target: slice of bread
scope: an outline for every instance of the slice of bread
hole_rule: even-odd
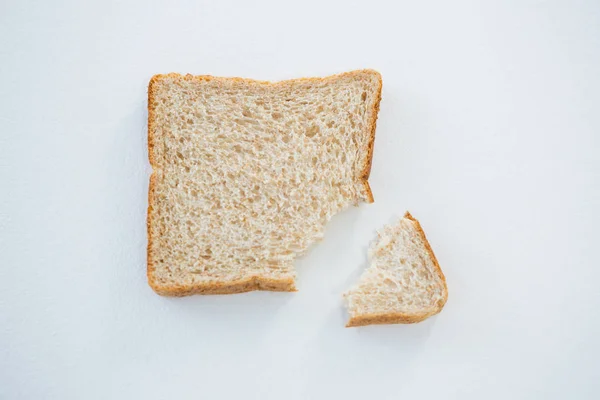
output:
[[[324,227],[331,217],[350,205],[374,201],[368,184],[382,83],[380,74],[371,70],[361,70],[323,78],[298,79],[272,83],[245,79],[171,74],[155,76],[150,80],[148,98],[148,125],[149,157],[153,172],[150,179],[148,215],[148,254],[147,275],[150,286],[159,294],[177,296],[193,294],[224,294],[257,290],[296,291],[293,260],[323,236]]]
[[[370,266],[361,276],[357,285],[345,294],[348,310],[350,317],[347,327],[375,324],[410,323],[420,322],[431,316],[440,312],[446,302],[448,293],[445,278],[419,222],[407,212],[395,226],[386,226],[379,234],[369,251]]]

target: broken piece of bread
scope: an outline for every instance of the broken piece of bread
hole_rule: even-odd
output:
[[[369,250],[370,265],[360,278],[356,286],[346,293],[345,297],[350,318],[347,327],[375,324],[411,323],[422,321],[440,312],[446,302],[448,293],[445,278],[422,228],[418,221],[407,212],[396,225],[384,227]]]
[[[156,75],[151,79],[148,92],[148,126],[149,158],[153,170],[150,180],[148,214],[148,248],[147,275],[150,286],[159,294],[177,296],[193,294],[223,294],[258,290],[295,291],[295,272],[292,261],[323,236],[324,227],[331,217],[350,205],[374,201],[368,183],[382,83],[380,74],[371,70],[360,70],[323,78],[298,79],[272,83],[246,79],[172,74]]]

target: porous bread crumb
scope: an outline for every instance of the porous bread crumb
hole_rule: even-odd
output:
[[[197,293],[232,293],[253,290],[295,290],[293,260],[306,251],[312,243],[322,238],[325,225],[332,216],[350,205],[373,201],[367,181],[370,168],[375,126],[381,93],[381,77],[376,71],[360,70],[325,78],[300,79],[273,83],[234,78],[170,74],[153,76],[149,88],[149,156],[153,170],[150,181],[148,219],[148,280],[154,291],[164,295],[183,295]]]

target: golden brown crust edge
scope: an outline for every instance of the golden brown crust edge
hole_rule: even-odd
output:
[[[447,285],[445,276],[434,253],[432,248],[419,221],[416,219],[407,211],[403,217],[406,218],[414,222],[417,229],[425,245],[427,251],[430,255],[432,259],[442,281],[443,287],[443,293],[444,295],[441,301],[438,302],[437,307],[437,311],[433,314],[436,314],[441,311],[447,301],[448,293]]]
[[[196,294],[233,294],[257,290],[270,291],[281,291],[292,292],[297,290],[293,280],[276,281],[268,278],[254,277],[248,279],[223,283],[212,283],[189,286],[176,284],[166,285],[159,284],[154,278],[154,267],[151,255],[151,247],[153,240],[150,226],[155,183],[155,172],[153,171],[150,176],[149,187],[147,217],[147,279],[150,287],[159,295],[179,297]],[[313,81],[332,80],[345,75],[352,75],[366,72],[377,75],[379,83],[378,96],[373,106],[369,123],[370,135],[367,158],[363,172],[360,178],[364,185],[367,197],[366,202],[372,203],[374,199],[368,181],[372,162],[376,123],[381,97],[382,82],[381,75],[375,70],[356,70],[320,78],[318,77],[299,78],[275,82],[263,81],[238,77],[224,78],[207,75],[182,75],[177,73],[157,74],[151,78],[148,88],[148,156],[151,167],[155,168],[154,151],[155,142],[154,131],[154,125],[155,103],[154,98],[155,84],[159,81],[166,78],[175,78],[189,80],[211,80],[215,79],[269,85],[276,85],[288,83],[295,81]]]
[[[292,292],[296,291],[295,283],[292,279],[286,280],[275,280],[267,278],[257,277],[253,277],[246,279],[227,282],[203,283],[191,285],[170,284],[166,285],[162,285],[155,281],[151,275],[148,276],[149,284],[156,293],[165,296],[179,297],[197,294],[208,294],[212,295],[221,294],[232,294],[241,293],[258,290],[267,291]]]
[[[174,73],[160,74],[156,74],[151,78],[149,86],[149,93],[153,85],[158,81],[166,78],[170,78],[188,80],[207,81],[214,80],[232,82],[230,81],[251,84],[265,85],[269,86],[274,85],[283,85],[292,83],[317,82],[335,80],[347,76],[357,75],[366,73],[367,74],[376,75],[380,83],[379,93],[381,90],[381,74],[375,70],[369,69],[363,69],[359,70],[353,70],[323,77],[308,77],[298,78],[276,81],[267,81],[248,78],[236,77],[221,77],[209,75],[198,75]]]
[[[364,72],[368,72],[376,75],[378,82],[377,97],[373,105],[369,122],[370,135],[367,152],[368,151],[364,168],[361,176],[367,195],[366,203],[373,203],[374,199],[368,180],[370,174],[372,163],[376,129],[376,124],[380,107],[382,92],[382,78],[379,72],[372,70],[363,70]]]
[[[364,315],[351,317],[345,327],[354,327],[379,324],[409,324],[421,322],[431,316],[441,312],[441,307],[428,313],[418,314],[389,313],[385,314],[366,314]]]
[[[444,293],[443,299],[437,303],[436,307],[427,313],[413,314],[396,313],[374,314],[368,314],[351,317],[345,327],[354,327],[378,324],[408,324],[421,322],[428,318],[441,312],[447,300],[448,295],[448,291],[445,277],[422,227],[417,219],[416,219],[407,211],[403,217],[413,221],[426,247],[427,252],[429,253],[440,276],[444,287],[443,293]]]

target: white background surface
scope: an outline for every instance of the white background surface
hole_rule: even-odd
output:
[[[201,398],[326,399],[597,399],[600,394],[600,267],[598,261],[600,207],[600,3],[594,1],[338,1],[160,2],[146,1],[3,1],[0,11],[0,399],[197,399]],[[371,182],[376,201],[335,216],[327,230],[325,240],[298,262],[298,293],[253,293],[219,297],[161,298],[145,284],[145,218],[149,169],[146,145],[146,86],[152,74],[172,71],[275,80],[304,76],[319,76],[365,67],[381,71],[384,81]],[[366,265],[366,248],[376,229],[408,209],[422,222],[447,277],[450,299],[441,314],[417,325],[343,329],[346,318],[340,297]]]

